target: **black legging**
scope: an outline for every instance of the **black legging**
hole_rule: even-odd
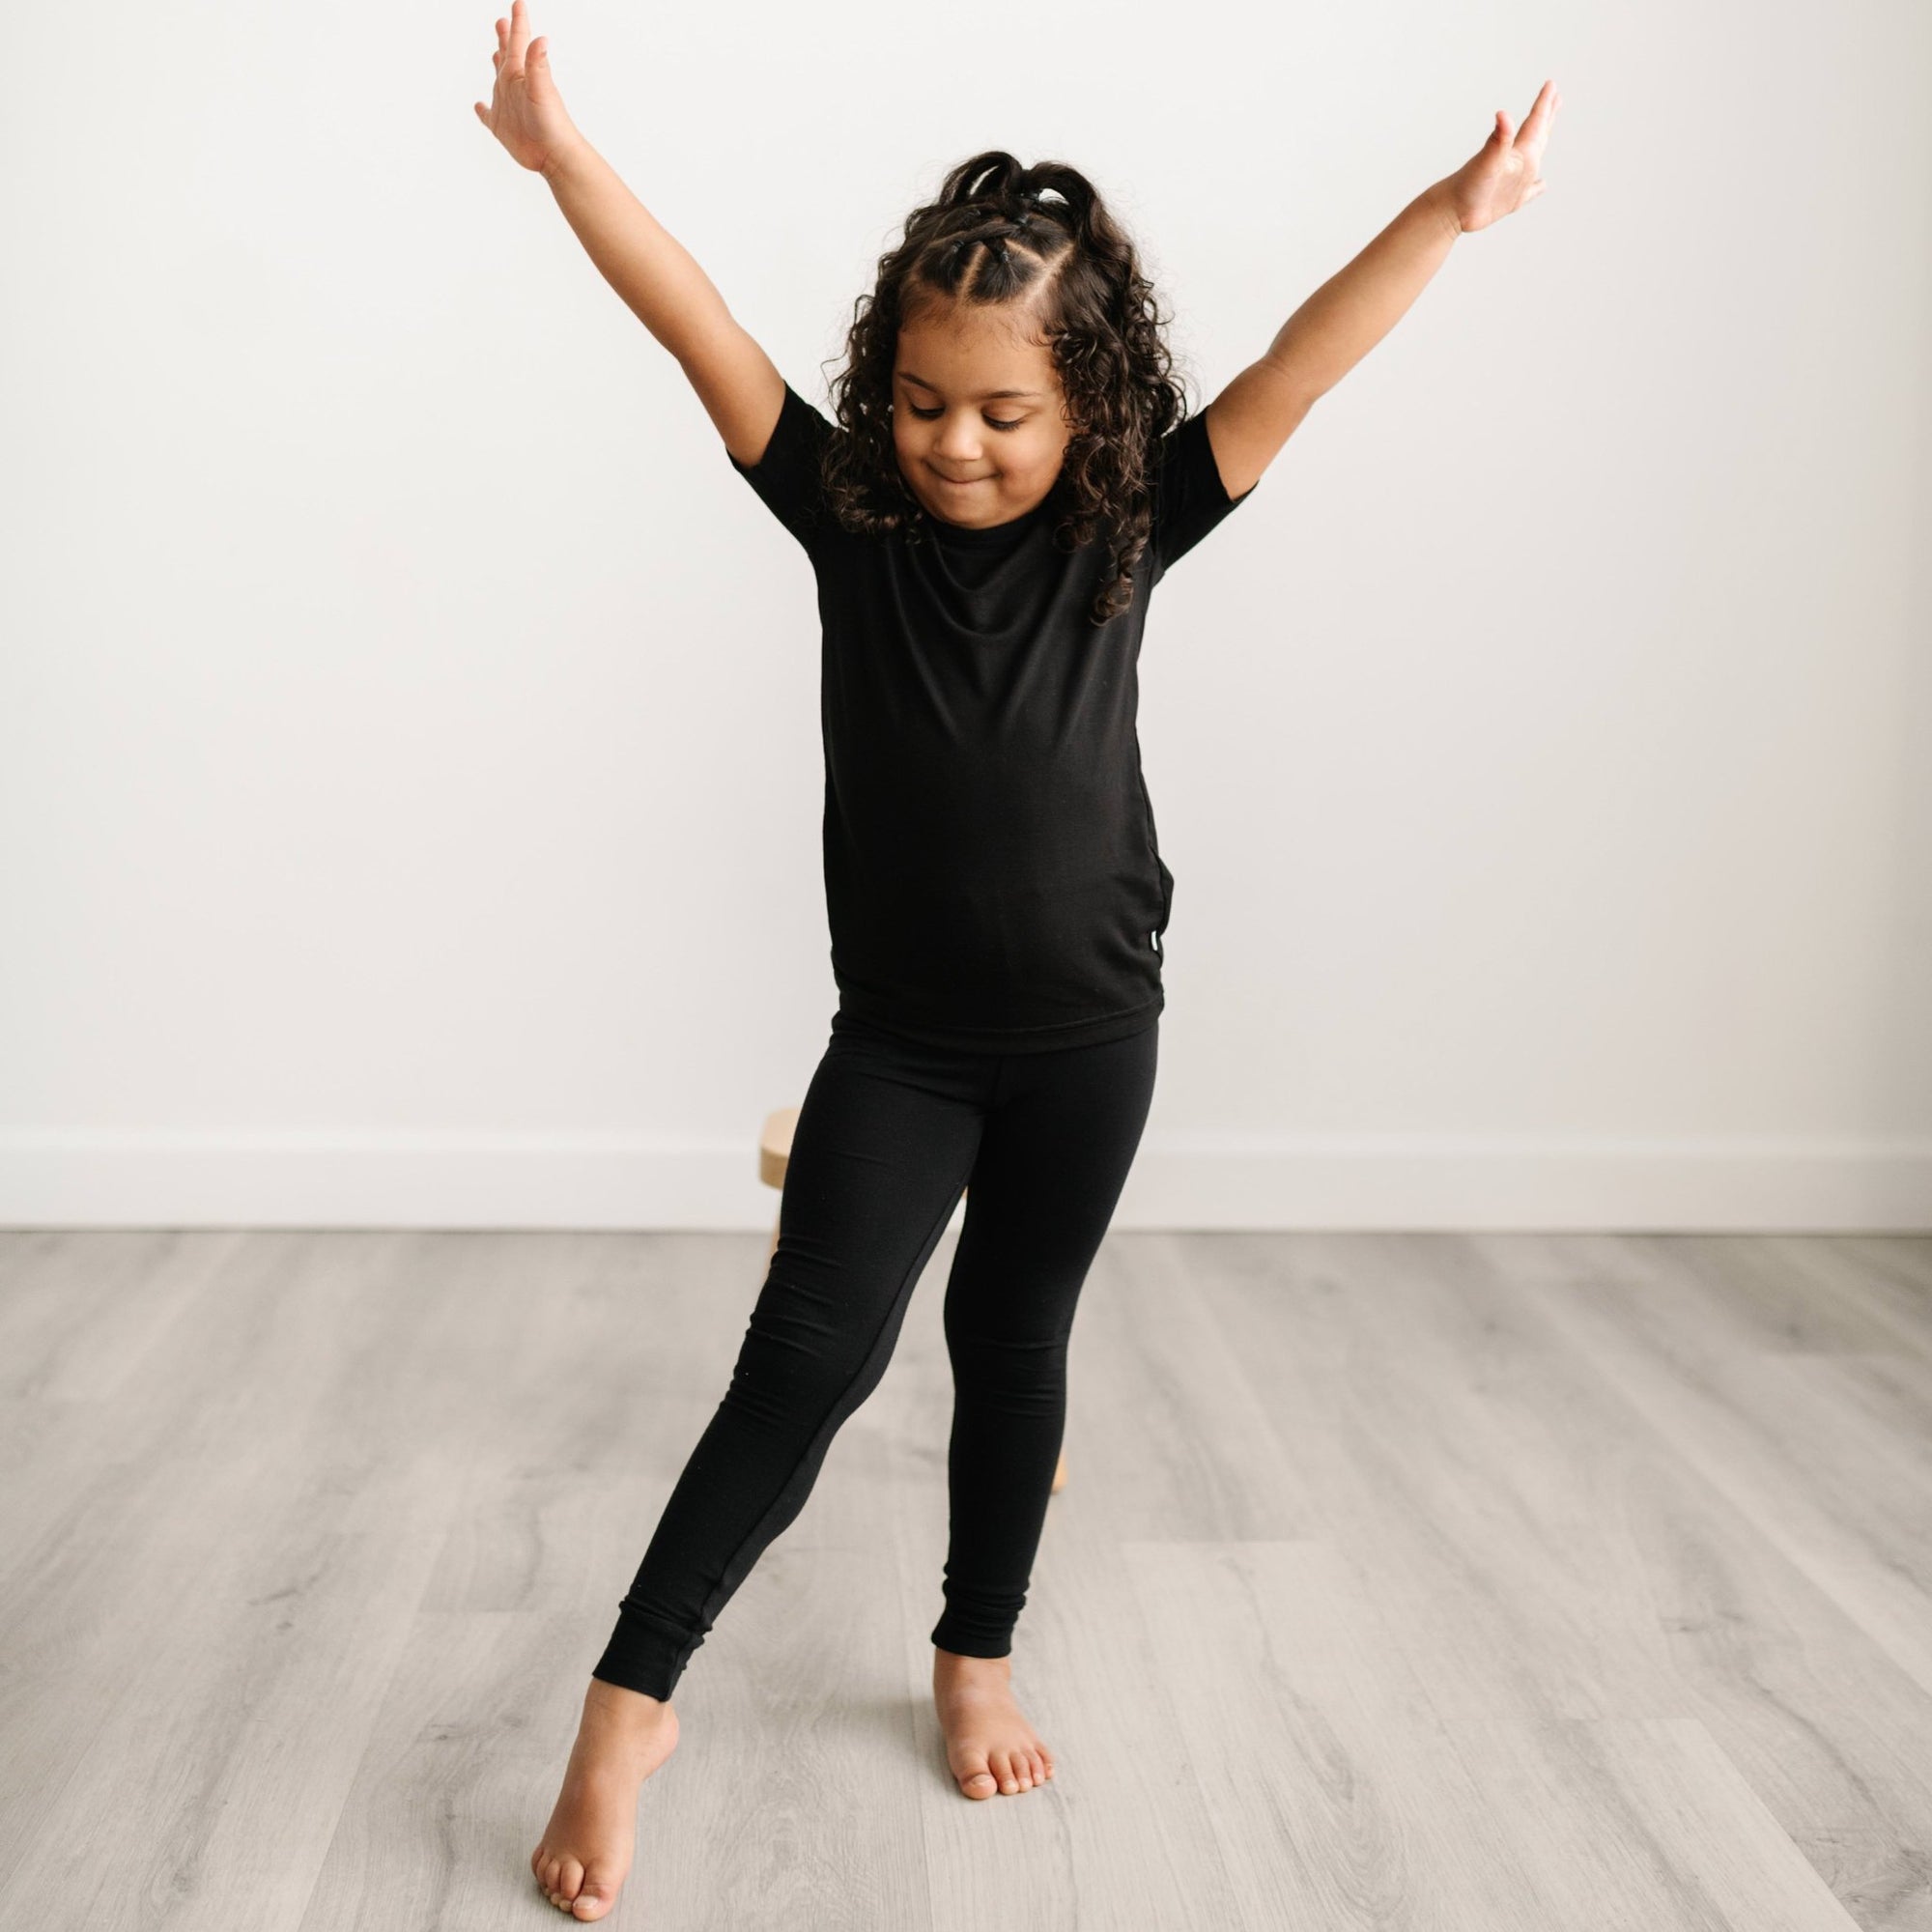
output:
[[[1031,1053],[978,1054],[925,1045],[840,1011],[801,1106],[781,1198],[779,1238],[726,1392],[669,1496],[593,1676],[665,1700],[723,1607],[770,1544],[802,1511],[835,1433],[876,1387],[892,1354],[910,1294],[969,1182],[966,1213],[942,1309],[955,1393],[949,1457],[950,1540],[934,1645],[967,1656],[1005,1657],[1026,1594],[1064,1434],[1066,1350],[1078,1295],[1134,1158],[1153,1093],[1159,1022],[1121,1040]]]

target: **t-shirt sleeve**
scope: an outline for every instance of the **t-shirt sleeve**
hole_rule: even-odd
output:
[[[822,450],[836,432],[834,424],[786,383],[780,414],[766,448],[756,466],[743,465],[727,448],[725,453],[733,468],[810,554],[818,535],[831,524],[831,514],[822,479]]]
[[[1189,416],[1161,439],[1151,473],[1150,553],[1153,560],[1155,580],[1235,510],[1252,497],[1258,482],[1238,497],[1231,497],[1223,485],[1208,438],[1205,411]]]

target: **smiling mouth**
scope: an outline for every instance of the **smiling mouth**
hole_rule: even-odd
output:
[[[980,477],[970,478],[953,478],[946,476],[943,472],[934,471],[939,480],[954,487],[962,487],[970,484],[992,479]]]

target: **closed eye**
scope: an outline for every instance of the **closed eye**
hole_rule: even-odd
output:
[[[982,419],[991,427],[1004,432],[1009,432],[1023,425],[1025,417],[1009,421],[987,417]],[[907,404],[911,413],[922,419],[935,419],[944,412],[939,409],[925,410]]]

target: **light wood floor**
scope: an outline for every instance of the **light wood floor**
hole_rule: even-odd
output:
[[[813,1497],[730,1604],[677,1689],[684,1741],[641,1802],[639,1864],[611,1926],[787,1932],[1234,1932],[1932,1929],[1932,1238],[1115,1234],[1090,1275],[1072,1346],[1068,1489],[1054,1499],[1014,1658],[1015,1684],[1061,1767],[1044,1789],[973,1804],[947,1776],[929,1701],[950,1396],[939,1312],[951,1234],[928,1268],[885,1383],[837,1437]],[[559,1925],[525,1864],[554,1794],[584,1684],[667,1492],[721,1395],[764,1263],[761,1236],[12,1232],[0,1249],[0,1926],[380,1932]]]

